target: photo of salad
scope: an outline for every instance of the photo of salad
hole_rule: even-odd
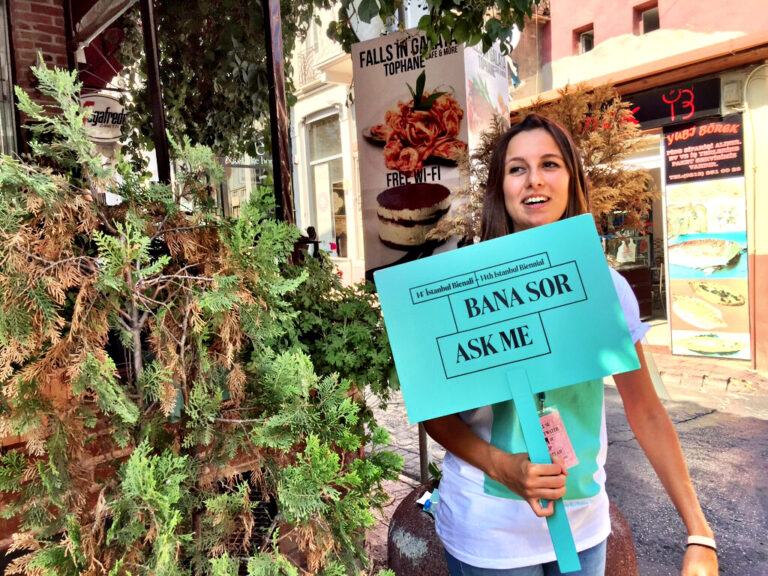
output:
[[[474,135],[479,135],[482,131],[487,129],[494,115],[503,116],[507,115],[507,106],[501,94],[496,94],[492,95],[484,78],[476,75],[467,81],[467,87],[469,115],[469,130]]]

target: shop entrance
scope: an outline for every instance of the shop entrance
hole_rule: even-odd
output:
[[[617,212],[602,239],[604,251],[611,266],[626,278],[639,301],[641,319],[660,325],[668,320],[665,266],[665,222],[663,205],[661,129],[648,131],[644,134],[641,148],[626,159],[625,163],[635,168],[646,170],[652,176],[649,185],[656,193],[641,227],[637,229],[628,230],[622,227],[624,215]]]

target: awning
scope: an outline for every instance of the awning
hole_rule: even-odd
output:
[[[73,32],[73,44],[72,48],[76,55],[80,76],[86,88],[99,89],[106,87],[122,68],[115,56],[125,35],[124,30],[115,23],[137,0],[71,0],[71,17]]]

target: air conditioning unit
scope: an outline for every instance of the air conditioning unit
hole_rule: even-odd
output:
[[[734,108],[742,106],[742,100],[743,92],[741,80],[731,80],[723,83],[722,88],[722,103],[726,106]]]

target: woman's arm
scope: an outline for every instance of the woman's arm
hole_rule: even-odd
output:
[[[635,347],[641,364],[641,369],[613,376],[622,400],[629,425],[686,526],[689,535],[712,537],[713,533],[702,511],[689,474],[674,426],[655,392],[645,361],[641,343],[637,343]],[[712,550],[699,546],[689,546],[686,551],[683,567],[683,576],[714,575],[718,573],[717,554]]]
[[[455,414],[423,422],[429,435],[451,453],[481,470],[491,478],[504,485],[527,501],[536,515],[541,517],[550,516],[554,511],[553,501],[565,495],[565,484],[567,472],[564,462],[559,458],[552,464],[533,464],[526,453],[510,454],[495,447],[475,434],[468,425]],[[546,508],[540,503],[541,499],[548,500]]]

